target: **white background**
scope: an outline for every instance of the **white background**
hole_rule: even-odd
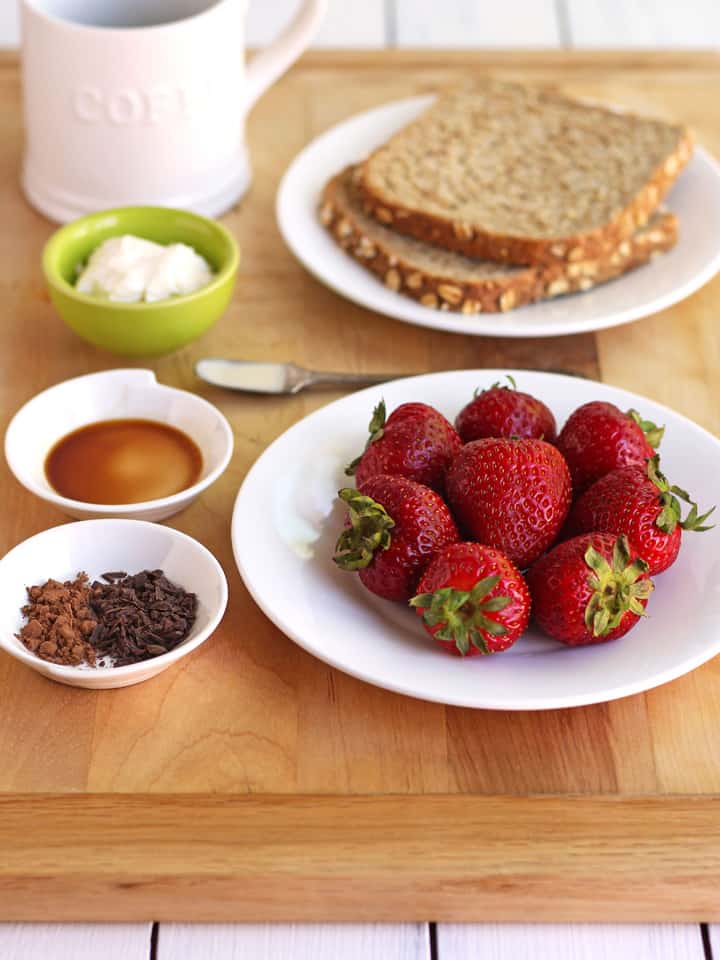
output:
[[[495,47],[710,48],[720,46],[720,0],[330,0],[330,10],[315,45],[321,47],[346,47],[365,48],[429,46],[446,47]],[[255,47],[269,40],[290,15],[299,0],[250,0],[248,44]],[[19,41],[18,0],[0,0],[0,46],[15,46]]]

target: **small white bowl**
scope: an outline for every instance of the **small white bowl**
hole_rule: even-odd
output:
[[[154,372],[143,369],[118,369],[84,376],[62,382],[35,396],[15,414],[5,434],[5,454],[9,467],[19,482],[28,490],[73,518],[131,518],[157,521],[165,519],[183,510],[224,472],[233,453],[233,435],[229,423],[216,407],[193,393],[158,384]],[[53,445],[69,433],[88,424],[109,419],[147,419],[160,421],[175,427],[190,436],[202,451],[203,473],[195,485],[168,497],[131,504],[92,504],[63,497],[51,487],[45,473],[45,460]]]
[[[169,527],[143,521],[116,519],[103,519],[66,524],[46,530],[17,545],[0,560],[0,648],[47,678],[69,685],[91,689],[108,689],[136,684],[158,674],[200,646],[218,626],[226,608],[228,592],[226,579],[220,564],[206,548],[190,537]],[[79,572],[86,572],[92,580],[107,571],[122,570],[132,574],[146,569],[163,569],[169,580],[198,596],[197,619],[189,636],[172,651],[147,661],[120,667],[74,667],[52,664],[30,653],[16,636],[24,621],[20,611],[27,601],[26,588],[53,579],[64,581],[74,579]]]

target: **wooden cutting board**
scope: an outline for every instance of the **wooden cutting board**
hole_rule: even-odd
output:
[[[681,305],[635,324],[591,335],[525,341],[463,337],[397,323],[346,302],[307,275],[284,248],[274,221],[273,196],[284,168],[312,137],[350,114],[394,98],[425,92],[472,69],[488,69],[501,76],[561,84],[567,90],[686,121],[710,150],[720,153],[719,58],[713,54],[311,53],[254,110],[249,127],[255,176],[252,192],[224,219],[243,246],[241,278],[229,313],[200,343],[151,364],[161,381],[200,392],[226,413],[235,429],[236,453],[227,475],[171,524],[196,537],[218,556],[229,577],[231,601],[222,627],[197,653],[148,683],[115,691],[91,692],[58,686],[0,654],[0,918],[20,920],[572,920],[720,919],[720,660],[646,694],[598,706],[542,713],[481,712],[421,702],[367,686],[315,660],[276,631],[250,600],[232,562],[229,527],[234,496],[247,469],[268,443],[301,417],[339,394],[311,393],[294,398],[250,398],[213,390],[193,379],[193,362],[203,354],[286,360],[328,369],[414,371],[497,366],[572,369],[651,396],[720,433],[720,281],[715,281]],[[2,430],[17,407],[50,383],[127,363],[83,344],[58,320],[45,291],[38,258],[53,227],[25,204],[18,187],[21,141],[18,65],[9,54],[0,59],[0,249]],[[0,550],[65,519],[16,485],[3,463],[0,469]]]

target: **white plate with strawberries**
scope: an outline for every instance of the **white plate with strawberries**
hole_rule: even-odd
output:
[[[289,638],[328,664],[380,687],[428,700],[477,708],[514,710],[562,708],[610,700],[646,690],[685,674],[720,652],[720,533],[694,504],[708,508],[715,502],[720,471],[720,441],[685,417],[648,399],[593,381],[541,372],[478,370],[431,374],[399,380],[350,395],[311,414],[278,438],[254,464],[237,496],[231,533],[236,560],[247,589],[264,612]]]

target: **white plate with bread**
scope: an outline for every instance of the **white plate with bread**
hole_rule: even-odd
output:
[[[720,167],[700,146],[693,149],[691,135],[684,127],[512,84],[473,80],[466,88],[393,102],[347,119],[310,143],[289,166],[277,194],[277,219],[286,243],[303,265],[324,284],[363,307],[417,325],[472,335],[519,337],[550,336],[592,331],[633,321],[671,306],[696,291],[720,270]],[[498,147],[510,140],[513,150]]]

